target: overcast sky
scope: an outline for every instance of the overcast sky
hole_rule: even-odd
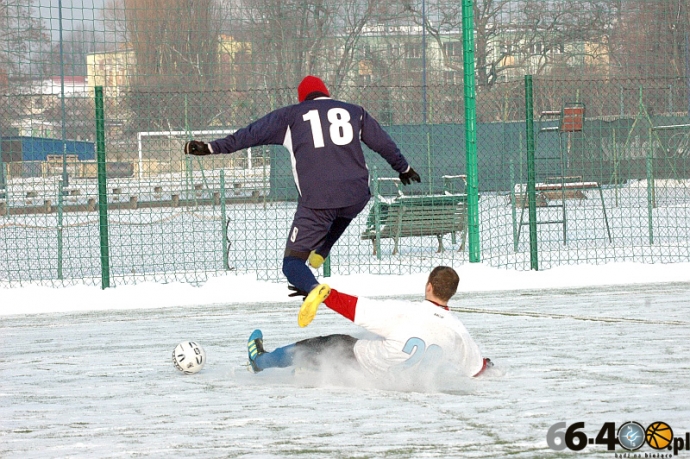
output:
[[[97,29],[100,27],[93,24],[100,16],[100,12],[105,0],[61,0],[62,12],[62,18],[63,36],[67,32],[74,30],[81,26],[85,27],[90,25]],[[38,0],[36,3],[38,15],[44,22],[49,29],[54,40],[59,40],[59,28],[60,2],[57,0]]]

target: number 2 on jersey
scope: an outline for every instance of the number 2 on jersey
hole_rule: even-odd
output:
[[[347,145],[354,139],[354,131],[350,121],[350,114],[347,110],[340,108],[333,108],[327,111],[327,116],[329,123],[329,135],[332,142],[336,145]],[[310,123],[314,145],[315,148],[323,148],[325,145],[323,131],[318,111],[314,109],[303,115],[303,120]]]
[[[411,356],[399,366],[403,368],[410,368],[421,362],[431,363],[440,359],[443,353],[442,349],[438,345],[432,344],[427,347],[425,341],[417,337],[409,338],[402,350],[402,351]]]

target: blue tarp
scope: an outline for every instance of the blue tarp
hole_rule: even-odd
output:
[[[21,161],[45,161],[48,155],[63,155],[63,141],[59,139],[21,136],[11,136],[2,138],[3,147],[11,145],[13,149],[18,148],[20,141],[21,149]],[[95,160],[95,148],[93,142],[70,140],[64,140],[65,152],[69,155],[77,155],[79,160]],[[8,156],[8,152],[3,148],[3,158]],[[18,152],[13,151],[15,157]]]

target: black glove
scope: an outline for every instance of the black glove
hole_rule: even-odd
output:
[[[206,143],[199,141],[189,141],[185,143],[184,150],[185,154],[198,155],[207,155],[211,154],[211,151]]]
[[[304,299],[309,293],[310,292],[306,292],[292,285],[288,285],[288,289],[294,292],[288,295],[289,297],[293,297],[302,296]]]
[[[413,181],[419,183],[421,183],[421,179],[419,175],[413,168],[409,167],[409,168],[406,172],[399,174],[399,178],[401,182],[405,185],[409,185]]]

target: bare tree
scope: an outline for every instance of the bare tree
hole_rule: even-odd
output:
[[[219,57],[218,51],[219,37],[219,12],[214,0],[124,0],[127,33],[136,56],[137,68],[136,80],[140,83],[151,81],[159,85],[161,76],[185,77],[189,79],[186,83],[197,83],[203,85],[214,76]]]
[[[87,55],[103,49],[103,42],[102,35],[96,32],[91,25],[85,26],[78,26],[73,30],[64,35],[63,42],[63,59],[64,71],[66,75],[81,76],[87,75],[87,69],[86,65]],[[59,43],[52,46],[47,64],[46,74],[56,75],[60,73],[60,53]]]
[[[103,21],[104,27],[106,50],[111,51],[118,48],[118,45],[125,44],[130,42],[130,36],[127,29],[127,21],[125,13],[125,4],[124,0],[106,0],[101,11],[101,17]]]
[[[103,17],[109,37],[122,48],[126,47],[133,51],[135,65],[131,66],[132,75],[124,103],[135,113],[129,129],[136,130],[193,128],[197,126],[205,127],[221,107],[217,108],[218,98],[206,93],[225,87],[219,71],[221,36],[220,32],[223,21],[223,10],[216,0],[111,0],[104,5]]]
[[[252,42],[252,54],[261,58],[255,60],[259,83],[268,88],[288,88],[296,86],[301,76],[311,73],[319,73],[322,67],[319,58],[323,59],[326,54],[325,49],[326,38],[332,33],[335,13],[334,2],[327,0],[242,0],[247,24],[247,32]],[[277,104],[283,104],[288,101],[279,100]]]
[[[9,77],[18,77],[31,73],[31,69],[25,64],[31,60],[26,57],[30,52],[48,40],[43,24],[34,15],[34,0],[0,0],[0,81]]]
[[[478,88],[489,88],[496,82],[499,75],[517,66],[504,59],[509,56],[514,44],[521,41],[521,35],[514,30],[505,35],[506,27],[502,25],[502,20],[514,14],[509,9],[517,4],[514,0],[480,0],[473,3],[475,68]],[[424,17],[424,27],[439,51],[445,68],[454,71],[463,72],[464,68],[462,58],[462,26],[463,22],[461,2],[450,0],[435,0],[427,3],[426,11],[422,12],[420,4],[414,4],[408,0],[402,0],[413,15],[414,21],[421,26]],[[452,45],[448,44],[452,40]]]
[[[687,75],[686,62],[690,50],[688,44],[690,32],[690,8],[685,0],[636,1],[625,2],[612,41],[612,55],[614,63],[621,74],[631,77],[664,77],[679,78]]]
[[[394,24],[410,15],[401,5],[394,2],[382,2],[375,0],[355,0],[347,2],[339,2],[337,13],[336,45],[339,52],[337,56],[337,65],[333,71],[333,85],[339,88],[346,83],[352,73],[358,73],[360,65],[367,65],[369,61],[391,64],[392,56],[388,55],[382,48],[374,43],[363,43],[369,30],[378,28],[383,24]],[[386,70],[379,65],[379,70],[385,70],[380,74],[383,78],[391,71],[390,67]],[[380,41],[390,44],[390,39],[384,35]]]
[[[371,26],[388,22],[400,12],[400,4],[373,0],[240,0],[244,7],[247,36],[251,37],[253,54],[262,58],[255,67],[259,79],[266,88],[294,88],[306,74],[317,74],[325,79],[332,91],[337,93],[355,74],[362,58],[372,56],[362,56],[362,40]],[[279,105],[294,102],[294,98],[276,101]]]
[[[524,16],[522,24],[523,34],[521,50],[523,55],[531,56],[532,72],[539,74],[548,68],[559,67],[584,67],[588,60],[598,57],[597,54],[603,47],[607,48],[610,29],[616,16],[616,3],[609,0],[575,0],[567,2],[551,2],[525,1],[522,9]]]
[[[577,59],[584,62],[586,54],[597,47],[586,48],[582,45],[606,42],[606,37],[613,20],[612,0],[577,0],[566,2],[547,2],[532,0],[480,0],[473,3],[476,80],[479,91],[490,88],[505,75],[509,75],[520,69],[523,74],[525,70],[538,74],[555,65],[567,65]],[[457,36],[462,32],[462,11],[460,3],[452,0],[438,0],[429,2],[424,26],[440,50],[445,68],[459,71],[463,70],[462,60],[458,58],[456,47],[447,46],[448,37]],[[418,6],[408,3],[417,23],[421,25],[422,13]]]
[[[492,48],[499,42],[501,16],[506,14],[509,6],[515,3],[511,0],[482,0],[473,3],[474,28],[475,34],[475,64],[478,87],[490,87],[496,80],[499,73],[507,71],[511,66],[503,61],[508,54],[508,46],[497,55]],[[462,20],[462,6],[460,2],[449,0],[439,0],[429,3],[427,10],[423,15],[420,6],[407,3],[409,8],[414,14],[415,22],[421,25],[423,16],[425,17],[424,27],[437,46],[441,54],[444,66],[450,70],[462,72],[464,68],[462,60],[461,48]],[[448,46],[448,38],[455,36],[456,46]],[[514,35],[510,38],[516,41],[520,38]]]

